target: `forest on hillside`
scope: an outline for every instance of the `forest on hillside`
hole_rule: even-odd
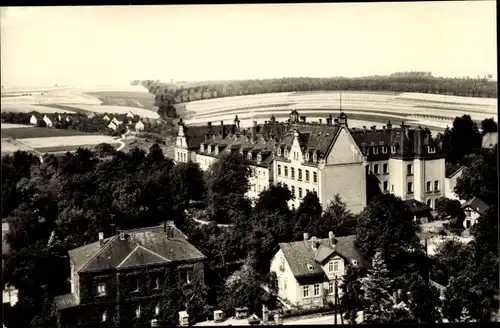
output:
[[[176,104],[192,101],[225,97],[271,93],[302,91],[369,91],[392,92],[411,92],[457,96],[474,97],[498,98],[497,81],[491,81],[485,78],[453,78],[433,77],[430,73],[422,74],[418,72],[403,72],[393,74],[389,76],[376,76],[356,78],[337,77],[329,78],[314,78],[304,77],[252,80],[218,81],[191,83],[165,83],[155,80],[132,81],[132,84],[141,84],[148,89],[150,93],[155,94],[155,104],[159,109],[159,114],[163,117],[177,117]]]

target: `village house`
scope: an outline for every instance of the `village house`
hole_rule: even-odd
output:
[[[108,121],[110,121],[110,119],[108,115],[106,113],[103,117],[103,120]]]
[[[111,122],[108,124],[108,128],[112,129],[112,130],[116,131],[118,127],[117,126],[114,122]]]
[[[126,115],[127,117],[133,119],[135,116],[133,113],[129,111]]]
[[[334,232],[328,232],[328,238],[321,239],[314,237],[309,238],[308,234],[304,232],[304,240],[279,244],[278,249],[271,261],[270,270],[276,274],[278,289],[278,298],[291,305],[307,308],[312,307],[321,307],[335,301],[335,289],[340,296],[342,292],[338,287],[348,265],[365,267],[369,265],[354,244],[356,236],[335,237]]]
[[[460,200],[459,196],[456,194],[454,190],[457,184],[458,178],[461,177],[466,167],[465,166],[450,164],[452,163],[447,163],[445,169],[445,197],[450,199],[457,200],[464,202],[464,200]]]
[[[164,290],[172,287],[163,284],[181,283],[185,288],[192,288],[194,282],[204,284],[204,266],[205,256],[187,241],[187,237],[170,222],[166,222],[162,226],[122,231],[115,235],[105,238],[100,232],[98,241],[69,251],[70,265],[71,293],[55,297],[55,305],[60,314],[59,326],[87,325],[91,326],[150,325],[155,322],[161,324],[163,302],[165,302]],[[165,280],[168,274],[173,280]]]
[[[113,117],[113,119],[111,119],[111,123],[114,123],[117,127],[121,125],[122,123],[123,125],[123,121],[118,120],[116,117]]]
[[[138,131],[144,131],[145,127],[143,122],[139,121],[135,124],[135,130]]]
[[[273,183],[280,183],[290,189],[294,198],[289,202],[292,208],[297,208],[308,191],[316,193],[322,205],[326,207],[335,194],[340,194],[347,204],[348,209],[354,213],[359,213],[366,205],[369,190],[376,189],[380,192],[389,192],[406,200],[414,199],[425,204],[431,208],[435,208],[435,200],[444,196],[445,174],[445,164],[444,155],[439,145],[434,142],[429,132],[420,128],[411,129],[403,123],[400,127],[393,127],[390,122],[381,129],[349,129],[346,114],[342,112],[334,121],[331,114],[326,120],[326,124],[308,123],[305,116],[299,116],[297,111],[293,109],[287,122],[277,122],[273,116],[269,122],[258,125],[256,121],[250,129],[241,130],[237,116],[232,125],[221,125],[213,126],[210,121],[206,126],[186,126],[180,119],[175,151],[175,162],[197,162],[203,170],[207,170],[212,163],[225,153],[240,152],[250,160],[254,174],[250,179],[251,189],[248,195],[254,198],[263,190]]]
[[[498,143],[498,132],[487,132],[489,133],[485,133],[482,138],[482,148],[487,149],[493,149]]]
[[[462,208],[465,214],[465,218],[463,224],[465,229],[468,229],[476,224],[479,217],[485,214],[490,207],[480,199],[476,197],[471,198],[473,199],[468,200],[462,204]]]
[[[30,118],[30,124],[35,125],[37,124],[39,119],[41,118],[37,117],[37,115],[33,114]]]

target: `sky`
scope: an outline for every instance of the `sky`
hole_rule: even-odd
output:
[[[231,5],[58,7],[10,7],[1,9],[1,83],[7,87],[96,84],[126,84],[135,79],[157,79],[161,81],[194,81],[308,76],[313,77],[384,75],[400,71],[431,71],[434,76],[473,76],[491,74],[496,78],[497,67],[496,40],[496,1],[442,1],[437,2],[387,3],[303,4],[274,5],[264,4]]]

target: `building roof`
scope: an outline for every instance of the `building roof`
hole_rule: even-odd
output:
[[[112,269],[120,269],[154,264],[206,259],[204,255],[192,245],[188,241],[184,234],[173,226],[173,238],[168,238],[162,225],[157,227],[152,227],[125,231],[125,239],[121,240],[119,234],[105,239],[102,247],[98,241],[69,251],[69,256],[75,267],[75,271],[80,272],[98,271]]]
[[[446,163],[445,170],[445,176],[447,179],[451,178],[461,171],[466,167],[458,164]]]
[[[336,253],[347,260],[356,260],[360,265],[364,266],[367,264],[360,251],[355,245],[356,235],[350,235],[352,236],[336,237],[337,243],[334,250],[328,238],[315,240],[319,245],[316,251],[313,249],[311,239],[307,241],[299,241],[287,243],[280,243],[279,246],[283,253],[290,267],[292,272],[295,277],[315,276],[324,274],[322,267],[322,263]]]
[[[60,295],[54,297],[54,299],[56,306],[58,310],[61,310],[77,306],[78,304],[78,300],[76,296],[76,294],[72,293],[68,294]]]
[[[475,211],[481,215],[485,214],[489,208],[489,206],[480,199],[476,197],[472,197],[474,198],[468,200],[464,203],[462,204],[462,208],[470,207],[471,209]]]
[[[498,132],[488,132],[483,135],[482,142],[482,148],[492,148],[496,145],[498,144]]]

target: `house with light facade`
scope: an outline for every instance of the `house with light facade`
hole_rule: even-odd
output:
[[[306,117],[293,110],[286,122],[278,122],[274,117],[260,125],[255,122],[250,129],[240,129],[238,116],[232,124],[212,126],[210,122],[205,126],[187,126],[180,120],[175,149],[175,162],[197,162],[204,171],[224,153],[239,152],[251,161],[253,175],[250,180],[251,188],[248,195],[253,198],[272,184],[279,183],[289,188],[294,197],[290,202],[290,207],[297,208],[305,195],[309,192],[316,193],[322,205],[326,207],[335,194],[339,194],[353,213],[358,213],[363,210],[370,196],[370,190],[393,193],[405,200],[416,200],[434,209],[436,199],[445,196],[445,160],[440,145],[436,144],[430,135],[430,131],[419,128],[413,129],[403,123],[398,127],[393,127],[390,121],[381,129],[359,129],[349,128],[346,114],[341,112],[338,118],[334,120],[331,114],[326,119],[326,124],[314,122],[306,122]]]
[[[485,215],[489,208],[489,206],[480,199],[476,197],[472,197],[474,198],[470,199],[462,204],[462,209],[464,210],[465,218],[463,222],[464,228],[467,229],[475,225],[480,217],[483,215]]]
[[[458,179],[461,177],[466,167],[464,166],[447,163],[445,169],[445,197],[450,199],[457,200],[461,201],[462,203],[466,200],[460,200],[459,196],[455,192],[454,190],[457,184]]]
[[[335,237],[334,232],[329,232],[327,238],[322,239],[314,237],[309,238],[308,234],[304,232],[304,240],[279,244],[270,264],[270,271],[275,273],[278,287],[278,297],[283,301],[291,305],[304,308],[321,307],[335,302],[335,293],[342,294],[342,290],[338,287],[347,269],[348,265],[365,267],[369,265],[354,244],[356,236]]]

